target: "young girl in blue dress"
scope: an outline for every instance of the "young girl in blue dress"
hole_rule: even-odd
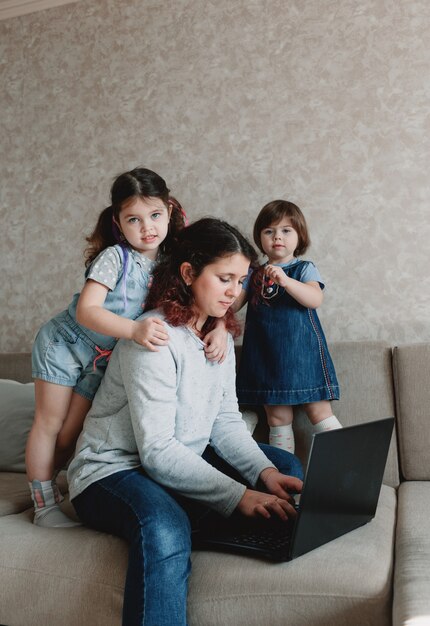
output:
[[[252,273],[248,278],[238,306],[248,300],[248,304],[240,365],[237,378],[237,393],[240,404],[264,405],[270,430],[269,439],[270,444],[294,453],[293,416],[293,406],[302,405],[316,432],[342,427],[331,409],[331,401],[339,399],[339,388],[334,367],[316,310],[322,304],[324,284],[318,271],[313,262],[300,259],[311,243],[304,215],[296,204],[283,200],[276,200],[264,206],[258,216],[254,226],[254,240],[261,252],[267,256],[267,262]]]
[[[118,176],[111,189],[111,205],[101,213],[94,231],[88,239],[85,284],[80,294],[76,294],[68,308],[56,316],[41,328],[35,340],[32,353],[32,374],[35,379],[35,418],[28,440],[26,452],[27,475],[35,509],[34,524],[47,527],[68,527],[75,523],[63,514],[58,505],[62,498],[55,484],[55,470],[64,466],[72,454],[85,417],[104,374],[111,351],[119,338],[131,339],[153,352],[167,343],[169,338],[164,324],[158,317],[149,317],[142,321],[134,321],[142,314],[154,267],[159,258],[169,254],[173,239],[184,226],[185,214],[178,202],[171,196],[164,180],[152,170],[137,168]],[[225,329],[221,328],[219,344],[215,334],[205,337],[206,353],[209,359],[219,360],[219,346],[224,341]]]

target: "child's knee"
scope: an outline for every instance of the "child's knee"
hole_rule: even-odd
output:
[[[58,415],[47,412],[36,411],[34,419],[33,429],[41,433],[48,435],[53,435],[57,436],[61,430],[64,421],[62,417]]]

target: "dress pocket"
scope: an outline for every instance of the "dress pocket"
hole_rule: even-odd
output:
[[[56,331],[53,340],[56,343],[60,343],[65,342],[69,344],[74,344],[77,342],[78,338],[77,334],[70,328],[67,328],[60,324],[56,325]]]

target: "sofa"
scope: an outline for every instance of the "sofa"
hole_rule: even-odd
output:
[[[389,626],[424,626],[430,623],[430,380],[430,343],[393,347],[381,341],[332,343],[331,348],[341,388],[341,399],[333,405],[335,413],[344,426],[395,415],[396,423],[375,518],[369,523],[288,563],[274,563],[245,556],[201,551],[193,552],[189,594],[189,626]],[[32,506],[24,470],[24,444],[32,419],[33,395],[29,354],[1,354],[0,362],[0,625],[9,626],[120,626],[128,546],[121,539],[80,526],[68,529],[44,529],[32,525]],[[297,452],[305,464],[311,439],[310,425],[299,409],[294,420]],[[243,415],[258,440],[266,440],[267,434],[264,417],[247,407]],[[63,505],[66,512],[73,516],[73,508],[68,500],[66,478],[63,473],[59,484],[66,498]]]

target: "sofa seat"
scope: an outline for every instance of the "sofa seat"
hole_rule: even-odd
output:
[[[277,564],[246,557],[210,552],[193,552],[189,600],[189,626],[387,626],[391,626],[393,562],[397,489],[399,481],[397,439],[394,433],[389,454],[376,518],[368,524],[289,563]],[[25,384],[22,389],[11,387],[8,392],[14,399],[9,411],[2,397],[0,452],[0,624],[10,626],[120,626],[124,584],[127,564],[127,545],[121,539],[83,527],[64,529],[43,529],[32,525],[33,511],[23,464],[26,436],[33,420],[34,409],[22,400],[28,388]],[[331,346],[342,391],[342,398],[336,405],[336,414],[344,426],[394,415],[395,405],[391,348],[383,342],[342,342]],[[17,380],[26,384],[30,379],[30,355],[0,355],[0,378]],[[298,410],[294,422],[298,454],[305,463],[310,443],[310,429],[307,419]],[[427,390],[429,354],[427,360],[419,358],[420,370],[425,380],[419,384],[419,390]],[[403,375],[410,379],[404,362],[399,360],[403,353],[399,355],[396,380],[404,390]],[[256,435],[257,440],[267,441],[266,419],[262,416]],[[428,442],[427,420],[422,420],[423,427],[413,431]],[[254,429],[256,417],[250,409],[248,428]],[[67,487],[64,475],[59,480],[60,488],[65,494]],[[423,412],[416,410],[401,415],[406,419]],[[66,497],[63,506],[68,514],[73,510]],[[412,397],[416,403],[421,401],[415,385]],[[427,396],[422,404],[426,411],[430,401]],[[428,541],[430,534],[426,525],[424,540]],[[422,462],[428,470],[430,465],[426,456]],[[425,622],[413,622],[413,626],[424,626]],[[423,573],[427,581],[429,575],[426,569]],[[11,454],[13,444],[16,455]]]
[[[398,492],[398,517],[396,539],[396,557],[395,588],[393,608],[393,626],[408,624],[412,626],[427,626],[430,622],[430,481],[406,481],[400,485]]]
[[[391,622],[393,551],[395,529],[396,489],[383,485],[375,519],[366,525],[289,563],[276,564],[241,556],[211,552],[193,552],[189,602],[190,626],[261,626],[269,614],[272,626],[304,625],[333,626],[389,626]],[[76,607],[79,607],[79,623],[95,626],[120,626],[120,619],[127,559],[127,548],[125,542],[115,537],[82,527],[55,530],[36,527],[32,523],[32,509],[0,517],[0,565],[2,585],[0,599],[2,618],[8,626],[18,626],[33,623],[32,617],[36,612],[44,626],[57,626],[60,613],[62,626],[76,626]],[[103,612],[95,614],[94,606],[104,607]],[[70,505],[66,498],[65,507],[70,513]]]
[[[120,626],[126,568],[128,558],[126,542],[107,534],[80,527],[64,529],[44,529],[32,524],[33,512],[31,508],[19,514],[9,515],[0,518],[0,568],[2,584],[0,591],[0,600],[2,623],[8,626],[22,626],[35,623],[34,614],[38,615],[38,623],[48,626],[76,626],[80,624],[95,626]],[[66,502],[66,509],[72,505]],[[95,607],[104,608],[96,611]]]
[[[247,557],[205,552],[194,552],[192,556],[193,564],[189,600],[190,626],[261,626],[270,614],[270,626],[364,626],[387,626],[391,625],[392,581],[396,510],[396,490],[383,484],[376,515],[372,522],[288,563],[275,564]]]

